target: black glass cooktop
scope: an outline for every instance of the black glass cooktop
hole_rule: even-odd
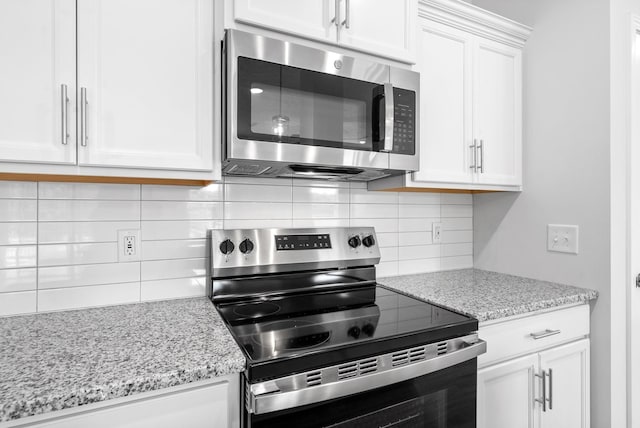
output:
[[[310,369],[355,358],[384,353],[458,336],[477,330],[477,319],[405,295],[381,286],[372,285],[358,288],[272,297],[267,300],[251,299],[230,303],[218,303],[216,307],[229,326],[230,330],[247,357],[250,377],[275,377],[295,372],[297,366]]]

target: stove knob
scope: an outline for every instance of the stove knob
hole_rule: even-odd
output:
[[[370,337],[374,334],[375,331],[375,327],[370,323],[366,323],[362,328],[362,332],[366,334],[369,338]]]
[[[356,248],[361,245],[361,241],[359,235],[358,237],[357,235],[350,238],[349,237],[348,243],[350,247],[355,248]]]
[[[227,255],[233,252],[233,251],[235,247],[233,243],[230,239],[227,239],[221,243],[219,247],[220,251],[224,254]]]
[[[352,327],[348,330],[347,334],[355,339],[358,339],[360,335],[361,331],[359,327],[355,326],[353,327]]]
[[[254,246],[253,242],[249,239],[246,239],[241,242],[239,246],[239,250],[244,254],[248,254],[252,252],[254,248]]]
[[[375,240],[373,236],[374,235],[369,235],[365,237],[364,237],[362,241],[363,245],[366,247],[370,247],[374,245],[375,245]]]

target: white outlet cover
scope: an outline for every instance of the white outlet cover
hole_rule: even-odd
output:
[[[574,254],[578,254],[579,242],[579,229],[577,225],[571,225],[549,224],[547,230],[547,247],[548,251]]]
[[[436,244],[442,242],[442,225],[443,224],[434,222],[433,224],[432,222],[432,243]]]
[[[141,261],[141,250],[140,229],[128,229],[126,230],[118,230],[118,262],[137,261]],[[127,254],[125,242],[127,237],[133,237],[133,254]]]

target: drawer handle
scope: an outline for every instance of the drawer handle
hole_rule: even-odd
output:
[[[534,333],[530,333],[530,336],[535,340],[541,339],[547,337],[559,334],[561,333],[561,330],[554,330],[546,329],[543,331]]]

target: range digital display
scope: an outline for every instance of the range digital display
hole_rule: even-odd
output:
[[[332,248],[329,234],[313,234],[311,235],[275,235],[276,245],[276,250],[279,251],[324,249],[328,249]]]

